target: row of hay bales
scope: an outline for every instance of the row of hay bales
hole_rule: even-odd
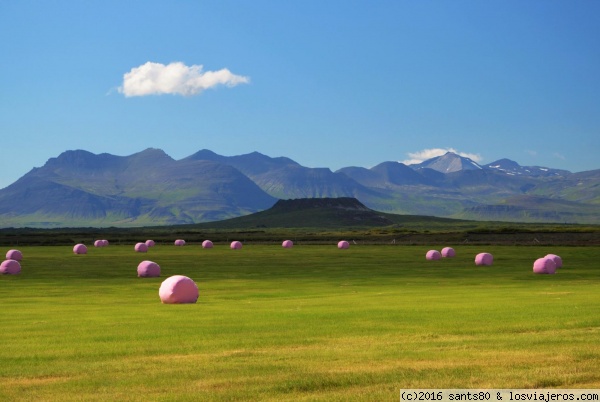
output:
[[[546,256],[536,259],[533,265],[533,272],[537,274],[555,274],[557,269],[562,267],[562,258],[555,254],[547,254]],[[19,273],[21,269],[20,262],[23,258],[21,251],[14,249],[10,249],[6,254],[6,259],[0,266],[0,273],[5,274],[12,274]],[[426,254],[426,260],[438,260],[442,258],[451,258],[456,256],[455,250],[451,247],[445,247],[441,251],[435,250],[429,250]],[[483,251],[475,256],[475,264],[479,266],[491,266],[493,263],[493,255]],[[154,240],[147,240],[136,244],[133,249],[137,252],[147,252],[148,248],[156,246]],[[73,250],[74,254],[87,254],[87,248],[84,244],[80,243],[74,246]],[[93,243],[97,247],[105,247],[109,244],[108,240],[97,240]],[[230,245],[230,249],[241,249],[243,245],[240,241],[233,241]],[[338,249],[349,249],[349,243],[344,240],[337,243]],[[213,242],[209,240],[204,240],[201,247],[209,249],[213,247]],[[294,243],[290,240],[285,240],[282,244],[282,248],[292,248]],[[175,245],[180,245],[185,244],[185,240],[179,239],[175,241]]]
[[[340,249],[349,249],[349,241],[343,240],[338,242],[337,247]],[[233,241],[230,245],[230,249],[241,249],[244,245],[239,241]],[[294,246],[293,241],[289,240],[285,240],[281,243],[283,248],[291,248]],[[143,252],[147,251],[147,248],[145,251],[144,243],[137,243],[134,251]],[[205,240],[202,244],[202,248],[213,248],[213,242],[209,240]],[[174,243],[175,246],[183,246],[187,243],[182,239],[177,239]],[[153,247],[154,243],[152,240],[148,240],[145,242],[148,247],[152,247],[148,243],[151,242]]]
[[[147,240],[144,242],[139,242],[134,245],[134,251],[143,253],[148,252],[149,248],[156,246],[154,240]],[[87,254],[87,247],[82,243],[74,245],[73,252],[76,254]],[[97,240],[93,243],[95,247],[105,247],[109,245],[108,240]],[[233,241],[230,245],[230,249],[241,249],[243,246],[242,242],[238,241]],[[202,247],[206,249],[213,248],[214,244],[211,240],[204,240],[202,243]],[[290,240],[285,240],[282,244],[282,248],[292,248],[294,243]],[[186,244],[185,240],[181,239],[176,239],[173,245],[181,247]],[[348,248],[348,243],[344,242],[347,246],[342,247],[338,244],[339,248]]]
[[[144,242],[139,242],[134,245],[134,250],[137,252],[147,252],[150,248],[155,246],[155,240],[147,240]],[[76,254],[87,254],[87,246],[82,243],[74,245],[73,252]],[[94,247],[105,247],[109,245],[108,240],[96,240],[94,243]],[[243,245],[241,241],[233,241],[230,245],[230,249],[241,249]],[[202,247],[208,249],[213,248],[214,244],[211,240],[204,240],[202,243]],[[290,240],[284,240],[282,244],[282,248],[292,248],[294,243]],[[338,244],[338,248],[343,249],[349,248],[349,243],[346,241],[340,241]],[[174,240],[174,245],[180,247],[186,245],[185,240],[181,239]]]
[[[444,247],[441,251],[435,250],[429,250],[426,254],[426,260],[438,260],[442,258],[451,258],[456,256],[456,251],[451,247]],[[480,253],[476,255],[475,260],[476,265],[492,265],[493,261],[493,256],[489,253]]]
[[[547,254],[547,256],[536,259],[533,265],[533,272],[536,274],[555,274],[558,268],[562,267],[562,258],[555,254]],[[454,249],[450,247],[444,247],[441,252],[437,250],[429,250],[426,254],[426,260],[438,260],[442,258],[451,258],[456,256],[456,253]],[[493,265],[493,256],[491,253],[484,252],[476,254],[475,258],[475,265],[480,266],[489,266]]]
[[[455,250],[451,247],[444,247],[441,251],[435,250],[429,250],[426,254],[426,260],[439,260],[442,258],[452,258],[456,256]],[[487,252],[478,253],[475,257],[475,265],[482,266],[491,266],[493,263],[493,255]]]

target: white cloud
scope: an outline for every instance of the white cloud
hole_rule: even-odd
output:
[[[554,156],[555,157],[562,160],[566,160],[565,156],[564,156],[561,154],[557,152],[556,152],[553,154]]]
[[[174,62],[167,65],[159,63],[148,62],[140,66],[133,68],[123,76],[123,85],[117,90],[127,97],[166,94],[173,94],[187,96],[197,95],[206,89],[221,85],[232,87],[240,84],[249,83],[249,77],[232,74],[227,68],[216,71],[203,71],[203,65],[187,66],[180,62]]]
[[[446,154],[448,152],[452,152],[457,154],[463,157],[469,158],[475,162],[479,163],[483,159],[480,154],[467,153],[458,151],[453,148],[435,148],[431,149],[427,149],[413,153],[408,153],[409,159],[402,161],[402,163],[407,165],[416,164],[420,163],[432,158]]]

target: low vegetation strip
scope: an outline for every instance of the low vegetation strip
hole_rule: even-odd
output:
[[[196,400],[282,400],[351,401],[396,400],[401,388],[599,388],[600,305],[597,260],[600,247],[482,246],[452,244],[457,256],[429,262],[424,257],[429,248],[441,249],[445,244],[399,247],[352,244],[348,250],[338,250],[335,244],[319,246],[244,245],[243,250],[230,250],[229,244],[216,242],[212,250],[203,249],[199,243],[187,242],[183,248],[159,243],[142,257],[133,251],[133,244],[120,246],[112,244],[104,248],[90,248],[87,255],[73,255],[72,246],[22,247],[23,258],[21,275],[0,276],[2,339],[0,351],[0,400],[93,401]],[[195,305],[161,305],[157,290],[164,279],[175,274],[189,276],[199,285],[200,297]],[[551,252],[560,255],[565,263],[555,275],[534,275],[531,268],[534,260]],[[137,278],[136,268],[141,260],[149,258],[161,265],[161,278]],[[473,256],[482,251],[494,254],[492,267],[476,267]]]
[[[329,244],[336,243],[343,238],[364,244],[383,245],[425,245],[435,243],[517,245],[552,245],[595,246],[600,245],[600,226],[564,225],[521,225],[483,224],[478,221],[463,225],[450,224],[437,226],[420,223],[399,226],[379,227],[298,228],[259,227],[239,228],[214,228],[189,225],[155,228],[134,228],[128,229],[112,228],[12,229],[0,229],[0,246],[10,247],[21,246],[39,246],[72,245],[81,243],[91,246],[98,239],[110,239],[112,244],[134,244],[147,238],[151,238],[159,244],[172,244],[176,239],[183,238],[191,242],[200,243],[207,239],[225,243],[235,240],[257,244],[279,244],[285,239],[292,239],[294,243],[311,244]]]

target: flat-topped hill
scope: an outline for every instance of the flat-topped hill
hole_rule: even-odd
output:
[[[222,229],[235,228],[311,228],[380,227],[416,221],[431,222],[435,221],[452,222],[452,219],[423,216],[389,214],[375,211],[367,207],[355,198],[349,197],[340,197],[338,198],[308,198],[285,200],[279,200],[270,209],[241,217],[215,222],[211,222],[194,225],[193,227]]]
[[[321,209],[325,208],[330,209],[340,209],[350,211],[365,211],[376,212],[363,205],[358,199],[350,197],[340,197],[336,198],[307,198],[283,200],[277,201],[270,209],[270,211],[283,213],[302,210]]]

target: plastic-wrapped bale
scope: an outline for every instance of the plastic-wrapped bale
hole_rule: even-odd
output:
[[[160,277],[160,266],[156,263],[152,261],[146,261],[139,262],[137,270],[138,277]]]
[[[444,247],[441,251],[441,256],[445,258],[450,258],[455,257],[456,254],[454,249],[451,247]]]
[[[137,252],[146,253],[148,250],[148,246],[143,242],[139,242],[134,246],[134,250]]]
[[[193,280],[188,277],[181,275],[176,275],[168,278],[164,281],[162,283],[159,290],[159,296],[162,303],[167,304],[197,303],[196,302],[199,296],[199,291],[197,286]]]
[[[551,258],[543,257],[536,260],[533,265],[533,272],[537,274],[555,274],[556,270],[556,265],[555,261]]]
[[[103,240],[95,240],[94,243],[94,247],[100,248],[98,247],[104,247],[105,245]]]
[[[549,258],[553,260],[556,266],[556,269],[561,268],[563,264],[562,259],[560,256],[553,254],[548,254],[544,257],[547,258]]]
[[[348,249],[349,247],[350,246],[348,241],[342,240],[343,241],[339,241],[337,245],[338,249]]]
[[[293,242],[290,240],[285,240],[284,242],[283,240],[282,247],[285,248],[292,248],[293,246]]]
[[[175,239],[174,245],[177,246],[184,246],[186,242],[184,241],[186,240],[181,239],[177,239],[176,241]]]
[[[156,246],[155,245],[155,241],[153,240],[146,240],[145,243],[148,248]]]
[[[109,245],[109,241],[105,239],[101,240],[103,244],[104,248],[105,247]]]
[[[20,263],[16,260],[11,259],[7,259],[0,264],[0,274],[20,274],[21,270],[21,268]]]
[[[22,261],[23,257],[23,256],[21,251],[14,249],[10,249],[6,254],[6,259],[9,260]]]
[[[208,249],[213,248],[213,242],[210,240],[204,240],[202,243],[202,248]]]
[[[241,249],[242,247],[242,243],[239,241],[234,241],[230,244],[230,248],[233,249]]]
[[[438,250],[429,250],[426,254],[426,259],[429,260],[437,260],[441,259],[442,255],[441,254]]]
[[[492,254],[484,252],[485,253],[480,253],[476,255],[475,260],[475,264],[479,266],[491,266],[493,263],[493,258]]]
[[[87,247],[83,244],[79,243],[74,246],[73,251],[74,254],[87,254]]]

